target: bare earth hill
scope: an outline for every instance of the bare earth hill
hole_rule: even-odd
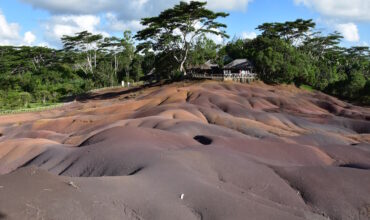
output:
[[[182,220],[295,219],[370,219],[370,109],[357,107],[321,93],[312,93],[289,86],[269,86],[259,83],[248,85],[214,82],[188,82],[137,90],[114,90],[98,93],[89,98],[52,111],[2,116],[0,118],[0,219],[85,219]]]

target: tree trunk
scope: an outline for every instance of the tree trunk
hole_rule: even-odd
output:
[[[180,73],[181,71],[184,75],[185,77],[187,74],[186,70],[184,66],[186,60],[184,60],[181,62],[180,69]]]
[[[37,70],[37,69],[34,59],[32,62],[33,65],[35,70]]]
[[[91,73],[93,73],[92,60],[91,56],[89,55],[88,54],[87,59],[88,67]]]
[[[118,61],[117,63],[117,56],[115,53],[115,62],[114,67],[115,73],[115,77],[117,77]]]
[[[126,80],[129,81],[129,71],[125,70],[126,74]]]
[[[97,53],[95,49],[94,54],[94,67],[96,70],[97,62]]]
[[[185,63],[187,59],[188,53],[188,48],[187,50],[186,48],[185,53],[183,60],[181,61],[180,68],[180,72],[181,72],[185,75],[183,76],[187,76],[186,68],[185,67]]]

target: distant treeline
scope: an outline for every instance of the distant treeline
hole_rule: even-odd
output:
[[[58,50],[41,47],[18,47],[6,46],[0,47],[0,109],[12,109],[48,105],[52,103],[58,102],[63,98],[80,94],[92,89],[111,86],[119,85],[122,80],[129,81],[138,81],[144,74],[144,72],[149,72],[155,55],[152,53],[141,54],[135,53],[135,46],[130,32],[125,32],[123,39],[113,38],[104,38],[100,35],[94,35],[85,31],[72,36],[63,36],[64,50]]]
[[[266,23],[256,28],[262,32],[256,39],[250,40],[246,40],[236,39],[226,45],[224,53],[233,59],[238,58],[247,58],[254,63],[256,70],[260,77],[264,82],[272,84],[285,83],[294,83],[298,86],[303,85],[307,85],[313,88],[350,101],[355,101],[360,104],[370,105],[370,55],[368,47],[356,47],[346,48],[340,46],[342,36],[336,32],[328,35],[324,35],[315,29],[315,23],[311,20],[303,20],[299,19],[293,22],[277,23]]]
[[[141,22],[146,28],[138,32],[134,37],[130,31],[124,32],[123,38],[105,37],[84,31],[71,36],[65,36],[61,39],[63,43],[63,50],[58,50],[41,47],[16,47],[6,46],[0,47],[0,109],[14,109],[54,103],[65,97],[77,95],[95,88],[120,85],[121,81],[138,81],[145,75],[151,72],[151,79],[181,79],[186,73],[186,67],[202,64],[209,60],[221,66],[235,59],[248,58],[254,65],[259,78],[269,84],[290,83],[307,86],[347,100],[366,105],[370,105],[370,56],[368,47],[358,47],[346,48],[340,46],[342,36],[337,32],[325,35],[315,29],[315,23],[311,20],[299,20],[282,23],[265,23],[256,28],[262,33],[254,39],[241,39],[235,38],[228,43],[219,45],[207,37],[211,34],[226,38],[225,25],[215,20],[228,16],[226,13],[215,13],[205,8],[206,3],[198,2],[182,3],[164,11],[158,17],[144,18]]]

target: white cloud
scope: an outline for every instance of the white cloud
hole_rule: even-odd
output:
[[[353,23],[345,23],[343,24],[337,24],[335,27],[338,32],[342,34],[345,40],[351,42],[359,42],[360,38],[357,26]]]
[[[296,4],[302,4],[306,6],[315,10],[324,16],[345,21],[370,21],[370,0],[294,0]]]
[[[253,39],[257,37],[257,33],[253,32],[244,32],[241,34],[241,38],[244,39]]]
[[[152,16],[167,8],[172,6],[180,2],[180,0],[83,0],[85,1],[77,0],[22,0],[23,2],[31,4],[33,7],[47,10],[54,14],[91,14],[112,12],[118,14],[121,18],[132,19],[137,19],[146,16]],[[251,0],[208,0],[208,7],[217,10],[245,10],[248,4]],[[191,0],[185,0],[189,2]]]
[[[252,0],[208,0],[208,7],[215,10],[241,10],[243,11],[247,9],[248,3],[252,2]]]
[[[331,29],[331,30],[335,30],[341,33],[346,41],[354,43],[359,43],[360,39],[359,29],[355,23],[360,22],[370,23],[370,0],[294,0],[297,5],[303,5],[316,11],[323,17],[319,19]]]
[[[36,36],[31,32],[29,31],[25,33],[23,40],[27,45],[31,45],[35,42],[36,38]]]
[[[206,37],[212,40],[217,44],[221,44],[224,43],[225,39],[221,36],[212,34],[206,34]]]
[[[42,42],[40,43],[36,46],[42,47],[46,47],[51,48],[52,47],[49,43],[45,42]]]
[[[181,0],[86,0],[84,1],[78,0],[20,0],[31,5],[35,8],[46,10],[52,14],[50,18],[43,25],[46,33],[44,37],[49,43],[55,46],[60,46],[60,38],[64,35],[71,35],[84,30],[95,33],[103,33],[107,36],[107,32],[122,32],[126,30],[138,31],[142,29],[141,18],[145,17],[154,16],[158,14],[165,9],[179,3]],[[208,7],[215,10],[238,10],[242,11],[246,9],[248,5],[252,0],[208,0]],[[214,40],[218,42],[223,40],[215,36]],[[191,2],[189,0],[184,1]]]
[[[137,31],[141,29],[142,29],[143,26],[141,25],[140,20],[131,20],[127,21],[119,20],[115,14],[111,13],[107,13],[105,16],[107,22],[106,27],[107,25],[106,29],[114,31],[117,31],[122,32],[126,30]]]
[[[0,11],[0,45],[12,45],[16,46],[25,45],[31,45],[35,42],[36,38],[36,37],[33,33],[29,31],[25,33],[23,38],[21,37],[20,32],[20,25],[17,23],[9,23],[6,19],[5,15]]]
[[[4,14],[0,11],[0,45],[7,45],[15,43],[17,40],[18,42],[20,38],[19,34],[20,26],[16,23],[8,23],[6,19]]]
[[[99,16],[89,15],[55,15],[45,22],[43,26],[45,30],[45,38],[54,46],[59,46],[61,38],[65,35],[73,35],[79,32],[84,31],[88,31],[95,34],[101,34],[105,36],[109,36],[109,34],[101,30],[99,30],[100,20]]]

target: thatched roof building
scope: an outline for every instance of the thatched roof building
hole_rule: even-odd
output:
[[[245,59],[237,59],[224,66],[224,70],[228,70],[232,72],[247,71],[252,72],[254,68],[252,64],[249,60]]]
[[[210,60],[205,63],[200,65],[189,66],[188,69],[191,73],[206,73],[211,74],[222,73],[222,69],[220,69],[218,64],[211,63],[213,62],[211,61]]]

